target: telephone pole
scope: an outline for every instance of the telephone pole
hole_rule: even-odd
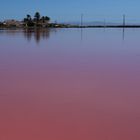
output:
[[[106,20],[104,18],[104,29],[106,26]]]
[[[81,28],[83,25],[83,14],[81,14]]]
[[[126,23],[125,18],[126,18],[124,14],[123,17],[123,27],[125,27]]]

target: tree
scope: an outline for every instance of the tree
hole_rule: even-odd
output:
[[[31,21],[32,20],[30,15],[28,14],[27,13],[26,18],[25,17],[23,21],[26,22]]]
[[[42,18],[39,12],[36,12],[33,19],[31,16],[32,15],[27,14],[23,21],[24,21],[24,25],[27,27],[34,27],[32,26],[37,27],[46,27],[46,25],[48,25],[49,20],[50,22],[50,17],[46,16],[42,16]]]
[[[34,16],[36,21],[38,22],[40,19],[40,13],[38,12],[36,12]]]
[[[1,21],[0,23],[0,27],[3,27],[4,25]]]
[[[43,15],[41,19],[44,24],[45,22],[45,17]]]
[[[31,17],[28,13],[27,15],[27,20],[30,21],[31,21]]]
[[[27,18],[24,18],[23,21],[26,22],[27,22]]]
[[[50,17],[46,16],[45,15],[45,20],[48,21],[50,21]]]
[[[27,14],[26,17],[25,19],[24,17],[24,23],[26,27],[33,27],[34,25],[34,24],[32,20],[31,15]]]

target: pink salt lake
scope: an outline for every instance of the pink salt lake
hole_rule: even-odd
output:
[[[125,29],[125,33],[120,29],[55,29],[57,30],[52,29],[48,30],[25,31],[19,30],[0,30],[0,140],[140,140],[140,29]]]

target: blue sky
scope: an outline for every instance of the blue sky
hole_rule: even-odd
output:
[[[52,20],[53,21],[57,20],[59,22],[64,21],[68,22],[73,21],[79,21],[80,18],[80,14],[83,13],[84,15],[85,20],[89,21],[93,20],[100,21],[105,19],[109,21],[117,21],[121,20],[122,16],[122,14],[126,14],[128,20],[131,21],[140,21],[140,0],[90,0],[1,0],[0,9],[0,20],[7,19],[13,19],[11,18],[21,19],[29,13],[29,14],[34,15],[35,11],[40,11],[41,14],[44,15],[50,16]]]

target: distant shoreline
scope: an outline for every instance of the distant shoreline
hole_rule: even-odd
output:
[[[61,25],[63,26],[59,25],[61,26],[58,26],[54,27],[56,26],[52,27],[0,27],[0,29],[45,29],[60,28],[140,28],[140,25],[124,25],[126,26],[120,25],[105,25],[107,26],[100,25],[96,25],[86,26],[72,25]]]
[[[51,18],[47,16],[42,16],[39,12],[35,12],[34,16],[32,16],[29,14],[25,15],[27,16],[23,18],[24,19],[20,21],[13,19],[6,20],[2,22],[0,22],[0,29],[42,29],[59,28],[140,28],[140,24],[129,24],[131,23],[126,24],[125,19],[125,15],[123,15],[123,22],[121,23],[116,24],[110,23],[106,23],[104,22],[103,24],[97,23],[96,24],[92,23],[88,24],[84,24],[83,20],[83,16],[81,14],[81,22],[77,23],[58,23],[57,21],[53,22],[49,22],[51,21]]]

